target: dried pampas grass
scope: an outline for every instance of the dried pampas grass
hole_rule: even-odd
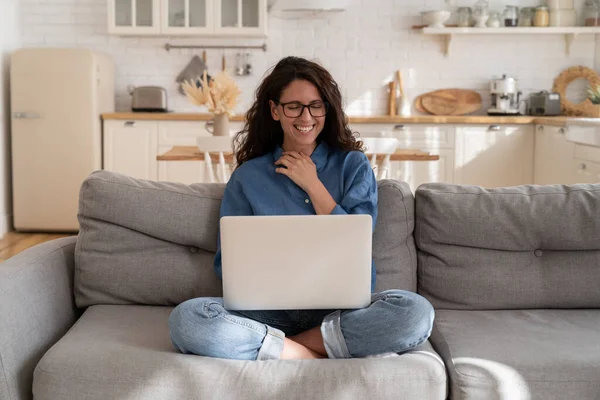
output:
[[[207,76],[207,72],[204,71],[201,82],[201,86],[199,89],[194,81],[183,81],[182,88],[191,103],[201,106],[205,105],[209,111],[217,115],[226,113],[230,116],[238,102],[241,92],[235,80],[225,71],[221,71],[209,82]]]

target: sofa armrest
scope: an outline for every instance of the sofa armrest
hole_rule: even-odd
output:
[[[0,264],[0,400],[23,400],[32,398],[32,388],[33,372],[38,362],[50,347],[56,343],[75,322],[78,317],[73,294],[73,282],[74,252],[76,237],[67,237],[40,244],[24,251]]]

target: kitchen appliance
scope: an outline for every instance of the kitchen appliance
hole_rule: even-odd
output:
[[[101,113],[114,112],[114,67],[112,61],[105,55],[86,49],[52,48],[26,48],[17,50],[11,55],[10,74],[11,128],[13,203],[14,228],[19,231],[76,231],[80,228],[77,219],[79,191],[83,181],[92,171],[102,169],[102,146]]]
[[[142,86],[133,88],[131,95],[132,95],[132,111],[137,112],[168,112],[167,99],[167,94],[164,88],[156,86]]]
[[[529,96],[527,104],[527,114],[534,116],[556,116],[561,114],[560,93],[551,93],[547,91],[539,91],[541,92],[533,93]]]
[[[517,82],[515,78],[503,74],[502,78],[490,80],[491,108],[487,110],[488,115],[520,115],[520,97],[522,93],[517,88]]]

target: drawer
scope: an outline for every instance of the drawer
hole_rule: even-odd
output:
[[[209,136],[213,135],[206,128],[207,121],[159,121],[158,130],[158,146],[196,146],[196,137],[201,136]],[[243,122],[231,121],[230,124],[230,129],[233,131],[237,131],[243,129]]]
[[[362,136],[378,136],[395,137],[399,139],[401,148],[409,148],[422,149],[426,148],[441,149],[450,149],[454,148],[454,126],[445,124],[432,125],[418,124],[353,124],[350,129],[357,132]]]
[[[574,149],[574,154],[575,158],[583,160],[589,160],[595,162],[600,163],[600,147],[592,146],[588,146],[580,144],[575,144]]]
[[[600,183],[600,163],[596,163],[591,161],[572,160],[567,168],[569,179],[565,184],[590,183]]]
[[[566,135],[566,139],[569,141],[586,145],[591,146],[600,147],[600,126],[571,126],[562,130]]]

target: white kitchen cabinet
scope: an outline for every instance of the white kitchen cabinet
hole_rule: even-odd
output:
[[[429,152],[434,155],[439,155],[439,160],[433,161],[392,161],[389,173],[389,178],[407,182],[413,192],[423,183],[434,182],[454,183],[454,126],[446,124],[429,125],[425,124],[376,124],[355,124],[351,126],[352,131],[358,132],[363,137],[394,137],[400,140],[400,149],[416,149]]]
[[[167,0],[161,2],[161,33],[175,35],[182,34],[186,35],[191,34],[208,34],[213,32],[214,29],[213,24],[215,19],[210,17],[214,15],[213,10],[213,2],[209,0]]]
[[[266,36],[267,22],[267,0],[220,0],[215,2],[215,19],[216,23],[215,30],[216,34],[227,36]]]
[[[199,136],[211,136],[211,134],[206,128],[207,121],[159,121],[158,126],[158,154],[163,154],[170,150],[173,146],[197,146],[196,139]],[[162,181],[180,182],[187,184],[209,181],[208,177],[205,172],[207,164],[203,161],[158,161],[158,179]],[[243,128],[243,123],[236,121],[230,121],[230,130],[232,135]],[[231,173],[231,167],[229,167],[227,172]],[[216,163],[218,159],[211,160]]]
[[[160,8],[161,0],[107,0],[108,34],[125,35],[155,35],[160,33]]]
[[[532,183],[533,177],[534,134],[532,125],[457,125],[455,131],[456,138],[454,183],[490,187],[496,187],[513,186]]]
[[[158,123],[154,121],[133,121],[112,120],[103,122],[103,169],[116,172],[142,179],[157,180],[158,175],[157,171]]]
[[[108,30],[109,34],[126,35],[212,36],[221,37],[267,37],[267,0],[108,0]]]
[[[396,137],[400,142],[400,147],[408,149],[453,149],[455,145],[454,134],[454,126],[447,124],[439,124],[435,125],[423,124],[380,124],[367,123],[363,124],[352,124],[351,129],[354,132],[358,132],[361,136],[368,137]]]
[[[206,121],[159,121],[158,136],[158,154],[163,154],[170,150],[173,146],[196,146],[196,137],[201,136],[208,136],[212,135],[205,129]],[[188,184],[202,182],[206,181],[205,171],[206,165],[204,161],[158,161],[158,180],[163,181],[178,182]]]
[[[597,155],[598,147],[584,146],[570,141],[566,139],[567,128],[544,125],[536,126],[535,143],[534,174],[534,184],[544,185],[555,184],[600,183],[600,160]]]
[[[454,157],[454,150],[450,149],[439,149],[431,152],[439,156],[439,160],[433,161],[397,161],[391,163],[390,178],[408,183],[413,194],[421,184],[433,182],[453,183]]]

